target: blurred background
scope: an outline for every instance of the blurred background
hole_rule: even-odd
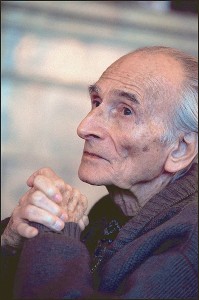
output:
[[[1,196],[2,201],[1,218],[9,216],[21,196],[27,191],[26,180],[37,169],[48,166],[53,169],[71,185],[81,190],[88,198],[91,207],[101,196],[106,195],[106,189],[102,187],[96,187],[83,183],[78,179],[77,172],[81,157],[84,142],[76,135],[76,129],[79,123],[90,110],[90,105],[87,86],[94,83],[105,69],[119,57],[139,47],[154,45],[161,45],[175,47],[195,56],[198,54],[197,1],[1,1],[1,23],[2,27],[1,52],[1,83],[1,149]]]

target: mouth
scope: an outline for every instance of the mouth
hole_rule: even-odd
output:
[[[89,151],[84,151],[83,153],[84,157],[95,159],[104,159],[107,160],[105,158],[94,153],[88,152]]]

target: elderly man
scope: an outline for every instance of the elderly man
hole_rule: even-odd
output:
[[[96,203],[86,217],[87,200],[81,193],[67,184],[50,169],[40,169],[26,181],[30,189],[20,200],[11,217],[3,221],[2,227],[3,271],[4,280],[11,285],[5,291],[7,298],[13,294],[14,298],[37,299],[106,298],[137,299],[197,298],[197,166],[195,162],[197,154],[197,60],[189,55],[172,48],[158,46],[139,49],[120,58],[109,67],[95,84],[89,87],[92,109],[78,127],[78,135],[86,141],[79,170],[79,179],[93,185],[106,185],[109,194]]]

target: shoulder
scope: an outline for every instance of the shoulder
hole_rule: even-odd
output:
[[[196,237],[198,230],[198,203],[197,199],[195,199],[186,205],[184,207],[181,212],[177,215],[176,220],[178,224],[182,224],[182,225],[187,231],[189,237],[190,239],[192,235]]]

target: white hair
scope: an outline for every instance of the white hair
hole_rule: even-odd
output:
[[[180,96],[180,100],[175,108],[173,115],[169,119],[166,123],[165,130],[165,134],[162,136],[161,141],[163,143],[169,144],[174,142],[180,132],[188,133],[191,132],[198,132],[198,62],[196,58],[181,51],[174,48],[167,47],[161,46],[154,46],[152,47],[146,47],[137,49],[133,53],[139,52],[152,53],[162,53],[166,54],[175,59],[180,63],[184,71],[184,80],[182,84],[182,90]]]
[[[180,93],[178,103],[175,108],[173,113],[165,123],[165,132],[161,138],[161,142],[168,145],[172,144],[175,140],[179,137],[180,133],[188,133],[193,132],[198,133],[198,61],[196,58],[177,49],[168,47],[160,46],[155,46],[149,47],[140,48],[134,51],[134,53],[138,52],[153,53],[162,53],[168,55],[178,61],[181,65],[184,72],[184,79],[182,83],[182,89]],[[197,157],[196,157],[190,165],[186,168],[180,171],[175,174],[172,181],[177,179],[185,174]]]

